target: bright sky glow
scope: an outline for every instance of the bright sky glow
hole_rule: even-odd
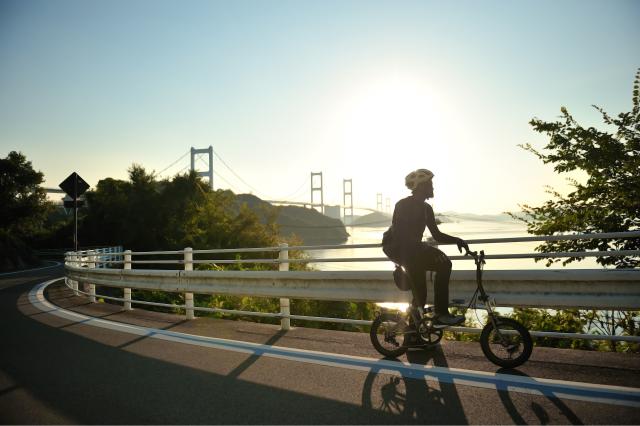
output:
[[[125,178],[132,162],[159,173],[193,147],[212,147],[244,182],[214,158],[215,186],[272,199],[285,198],[309,201],[309,173],[323,171],[326,203],[342,203],[342,178],[353,178],[354,205],[375,207],[377,192],[394,202],[407,195],[403,177],[414,168],[427,168],[435,172],[435,211],[494,213],[517,209],[518,203],[539,203],[548,198],[544,185],[566,190],[565,179],[515,145],[529,142],[540,148],[546,140],[533,132],[527,122],[534,117],[553,121],[565,105],[582,124],[601,126],[593,103],[614,114],[630,109],[633,76],[640,65],[640,3],[636,1],[405,1],[198,1],[138,0],[94,1],[3,0],[0,9],[0,156],[19,149],[45,174],[47,186],[54,187],[75,170],[93,186],[104,177]],[[189,166],[187,155],[163,173],[170,176]]]

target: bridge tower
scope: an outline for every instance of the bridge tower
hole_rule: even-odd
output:
[[[197,149],[191,146],[191,171],[196,171],[195,166],[195,158],[196,154],[208,153],[208,171],[197,172],[197,175],[200,176],[208,177],[211,190],[215,189],[214,188],[213,171],[213,149],[211,145],[207,148],[203,149]]]
[[[352,179],[343,179],[343,219],[345,225],[351,225],[353,222],[353,209],[352,186]]]
[[[385,210],[388,214],[389,213],[391,212],[390,205],[390,198],[387,197],[386,200],[385,206]]]
[[[376,210],[381,212],[383,207],[383,200],[382,193],[377,193],[376,207]]]
[[[322,172],[315,173],[311,171],[311,208],[320,207],[320,211],[324,214],[323,190],[323,179]],[[319,191],[320,199],[320,204],[314,203],[314,193]],[[319,178],[319,186],[314,185],[315,180],[314,179],[317,175]]]

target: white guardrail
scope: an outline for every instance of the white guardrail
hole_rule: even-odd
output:
[[[335,249],[381,248],[380,244],[301,246],[290,247],[283,243],[278,247],[230,249],[194,250],[190,248],[174,251],[134,252],[117,247],[65,253],[66,283],[77,294],[86,294],[93,303],[97,297],[124,302],[124,308],[128,310],[135,304],[161,306],[185,310],[187,319],[194,319],[194,311],[198,311],[280,318],[283,330],[290,328],[290,319],[346,323],[368,325],[372,321],[290,315],[289,298],[370,302],[411,302],[411,292],[402,292],[395,287],[391,271],[289,271],[290,263],[364,262],[390,262],[386,257],[348,258],[319,258],[289,259],[289,250],[309,251]],[[517,307],[640,310],[640,269],[600,269],[484,270],[482,284],[500,307]],[[222,294],[280,298],[280,313],[253,312],[193,306],[193,293],[202,294]],[[469,244],[483,244],[540,241],[640,238],[640,230],[632,232],[467,240]],[[486,259],[557,258],[619,256],[640,257],[640,250],[602,251],[486,255]],[[450,283],[450,298],[467,304],[476,289],[475,270],[457,271],[453,270]],[[185,293],[185,305],[172,305],[131,299],[131,288]],[[279,271],[231,271],[193,270],[197,264],[240,264],[277,264]],[[587,338],[640,341],[637,336],[609,336],[531,331],[533,336]],[[235,254],[240,253],[272,253],[274,258],[232,259],[194,259],[194,255]],[[124,298],[118,298],[95,294],[95,285],[124,288]],[[181,269],[133,269],[132,265],[172,265]],[[453,326],[452,331],[478,333],[479,329]],[[433,302],[433,283],[429,281],[428,304]],[[168,259],[143,260],[150,256],[174,256]],[[450,256],[452,260],[470,259],[463,256]],[[79,283],[85,284],[85,292],[79,289]]]

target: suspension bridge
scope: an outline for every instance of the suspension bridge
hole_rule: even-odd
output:
[[[343,179],[342,192],[342,204],[332,205],[325,202],[325,188],[322,172],[311,172],[309,177],[292,193],[282,199],[266,197],[262,200],[275,205],[286,205],[301,206],[305,208],[313,208],[330,217],[340,219],[346,224],[354,223],[354,211],[390,213],[390,198],[384,198],[382,193],[376,193],[376,207],[360,206],[353,206],[353,179]],[[230,180],[214,168],[214,156],[229,173],[252,193],[262,195],[263,193],[250,184],[237,173],[211,146],[204,148],[197,148],[193,147],[160,171],[154,174],[158,177],[166,177],[183,173],[187,171],[193,171],[199,176],[207,179],[211,189],[214,189],[214,181],[219,180],[223,182],[232,190],[238,194],[246,192],[230,182]],[[46,192],[52,194],[65,194],[61,189],[47,187]],[[188,155],[190,155],[190,162],[182,168],[178,168]],[[310,198],[306,201],[300,199],[306,195]]]

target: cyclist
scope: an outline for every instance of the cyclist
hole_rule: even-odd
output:
[[[445,234],[438,229],[432,207],[424,201],[433,197],[433,173],[426,169],[417,169],[405,177],[405,185],[412,191],[412,195],[401,200],[395,205],[391,227],[384,233],[382,243],[384,252],[394,263],[404,266],[410,278],[411,288],[413,296],[411,314],[414,323],[422,317],[427,295],[426,282],[426,271],[435,271],[434,294],[435,322],[445,326],[461,324],[465,317],[451,315],[448,310],[449,298],[449,281],[452,264],[448,256],[438,249],[422,241],[424,231],[427,226],[432,236],[439,243],[455,243],[461,252],[463,247],[468,251],[468,244],[462,239]]]

